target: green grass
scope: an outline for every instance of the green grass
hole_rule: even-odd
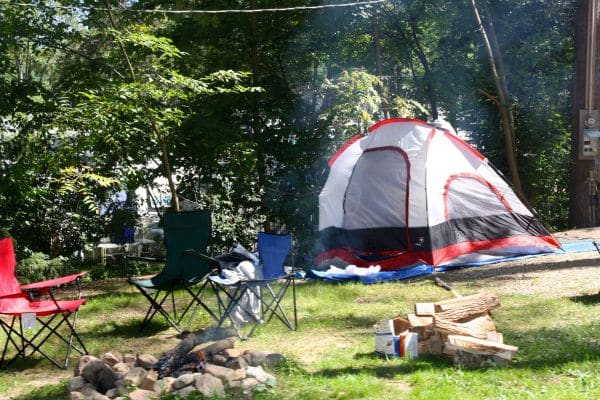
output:
[[[271,372],[278,378],[278,386],[271,391],[255,394],[255,399],[496,399],[600,399],[600,296],[584,293],[574,298],[542,298],[534,296],[498,294],[503,306],[493,312],[498,331],[504,334],[505,342],[519,347],[516,360],[507,368],[464,370],[453,366],[451,361],[441,356],[423,355],[416,360],[386,359],[373,355],[374,344],[373,325],[379,320],[411,312],[415,302],[436,301],[452,297],[450,293],[437,287],[428,279],[372,285],[307,282],[298,285],[299,332],[289,332],[276,321],[259,329],[258,334],[249,341],[238,343],[238,347],[282,352],[288,361]],[[137,329],[147,306],[141,297],[125,284],[112,281],[106,283],[107,292],[99,290],[80,311],[79,330],[92,355],[113,349],[125,353],[148,352],[157,354],[176,345],[175,331],[158,318],[144,333]],[[0,372],[0,399],[3,392],[11,392],[38,376],[58,373],[43,360],[23,360]],[[16,398],[22,400],[64,398],[68,372],[57,376],[53,383],[30,391],[26,390]],[[210,320],[204,314],[194,322],[196,328],[207,326]],[[464,294],[472,293],[473,289],[466,283],[455,286]],[[101,289],[103,285],[94,282],[94,286]]]

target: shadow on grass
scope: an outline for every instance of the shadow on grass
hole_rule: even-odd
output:
[[[428,354],[420,356],[418,359],[408,360],[397,358],[387,358],[370,353],[360,353],[355,355],[354,359],[365,363],[366,364],[334,368],[325,368],[316,372],[316,374],[325,378],[332,378],[343,375],[356,375],[365,374],[373,377],[385,379],[391,379],[421,370],[430,370],[433,368],[442,370],[452,366],[451,359],[441,356],[436,356]]]
[[[587,306],[600,304],[600,292],[596,294],[587,295],[583,295],[579,296],[569,297],[569,300],[575,303],[579,303]]]
[[[19,372],[32,369],[49,362],[37,354],[34,356],[40,358],[31,358],[27,357],[25,358],[19,357],[15,359],[8,365],[6,360],[1,367],[2,371]],[[12,359],[12,355],[9,357],[7,357],[9,361]]]
[[[137,317],[123,322],[105,321],[92,326],[87,327],[87,332],[82,334],[83,337],[90,336],[97,338],[112,338],[116,337],[123,338],[143,338],[157,334],[170,328],[170,325],[165,321],[160,319],[154,319],[142,330],[140,329],[142,321],[142,319]]]
[[[507,343],[519,347],[517,357],[508,369],[542,370],[559,367],[566,364],[587,362],[600,363],[600,342],[594,333],[600,328],[600,324],[590,324],[565,326],[552,329],[542,329],[530,331],[504,330]],[[451,358],[442,355],[422,354],[416,359],[411,361],[395,358],[387,359],[370,352],[354,354],[355,364],[331,368],[325,368],[318,370],[314,374],[322,377],[329,378],[345,375],[365,374],[379,378],[389,379],[423,370],[437,370],[441,372],[453,365]]]
[[[11,399],[16,400],[63,400],[68,397],[66,383],[62,384],[56,385],[51,385],[35,389],[29,393],[18,396]]]
[[[590,323],[592,324],[563,326],[550,329],[545,328],[531,331],[524,331],[504,329],[505,338],[515,338],[509,339],[509,343],[520,347],[513,368],[540,369],[554,367],[573,362],[600,362],[600,344],[596,333],[600,327],[600,323]]]
[[[302,320],[302,329],[336,328],[342,332],[357,328],[366,328],[372,331],[375,320],[372,316],[342,315],[324,315],[326,316],[312,317]]]

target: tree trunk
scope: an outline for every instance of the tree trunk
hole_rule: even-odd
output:
[[[172,197],[172,205],[175,212],[180,212],[180,207],[179,200],[176,188],[175,183],[172,176],[172,170],[168,156],[168,150],[166,142],[161,132],[156,123],[155,119],[152,116],[150,117],[153,130],[154,131],[161,150],[161,160],[163,168],[163,172],[168,182]]]
[[[258,173],[258,181],[260,187],[266,187],[265,169],[265,153],[263,147],[264,145],[261,141],[260,134],[261,130],[260,121],[259,103],[255,101],[252,107],[252,134],[257,144],[257,158],[256,165]],[[253,86],[258,86],[259,80],[258,49],[259,40],[258,33],[258,27],[256,13],[250,13],[250,49],[252,80]],[[265,195],[261,201],[261,214],[266,214],[267,207]],[[263,224],[263,229],[266,233],[271,231],[270,223],[267,219]],[[250,0],[249,4],[251,9],[256,9],[256,0]]]
[[[398,19],[397,15],[390,15],[391,20],[398,32],[400,39],[408,43],[411,49],[416,55],[424,69],[423,83],[425,83],[426,91],[426,95],[430,104],[431,117],[435,120],[438,116],[437,96],[433,82],[433,76],[429,62],[419,39],[417,31],[416,19],[411,13],[410,18],[410,24],[411,30],[410,39]],[[419,83],[412,62],[409,57],[408,62],[410,66],[413,78],[413,79],[417,85]]]
[[[381,49],[380,38],[380,30],[379,23],[376,19],[373,25],[373,40],[374,48],[376,75],[379,78],[381,78],[383,73],[382,72]]]
[[[143,106],[148,114],[148,116],[152,130],[155,134],[160,148],[164,175],[168,182],[172,198],[172,204],[175,212],[180,212],[179,200],[172,174],[172,171],[168,156],[168,151],[165,139],[159,127],[158,126],[154,117],[145,105]],[[127,52],[122,42],[118,41],[119,46],[127,64],[132,81],[136,81],[136,75]],[[107,11],[112,28],[117,30],[117,26],[110,10],[109,4],[107,2],[108,11]]]
[[[313,84],[312,99],[313,113],[315,114],[317,113],[318,105],[317,107],[318,101],[318,69],[319,63],[318,65],[318,60],[315,59],[313,62]]]
[[[500,114],[502,128],[504,135],[507,162],[513,186],[519,196],[524,196],[518,171],[518,166],[516,154],[516,145],[514,119],[512,111],[512,105],[506,84],[506,78],[503,65],[502,57],[491,19],[491,16],[487,16],[487,24],[484,25],[478,8],[476,4],[475,0],[471,0],[472,9],[479,29],[482,35],[485,47],[487,51],[490,64],[491,72],[498,96],[495,100]]]
[[[416,18],[411,13],[410,18],[411,34],[413,41],[413,48],[424,69],[424,79],[426,87],[427,97],[428,97],[431,109],[431,117],[433,120],[437,120],[439,115],[438,114],[437,98],[433,82],[433,76],[429,62],[417,34]]]
[[[381,54],[381,39],[379,22],[376,14],[375,19],[373,26],[373,31],[372,35],[374,48],[375,64],[375,72],[377,77],[382,81],[383,75],[382,63]],[[390,110],[389,104],[385,95],[385,91],[382,83],[377,85],[377,90],[382,100],[383,110],[383,114],[384,118],[389,118],[390,114],[389,110]]]
[[[590,19],[590,4],[592,0],[578,0],[575,22],[575,43],[573,97],[573,129],[571,139],[572,146],[569,191],[569,226],[578,228],[594,226],[596,222],[591,219],[589,210],[592,206],[592,200],[589,191],[589,184],[588,179],[589,173],[595,169],[595,160],[579,160],[580,132],[584,127],[579,113],[586,108],[586,63],[587,53],[588,27]],[[588,84],[588,89],[594,91],[588,103],[591,99],[594,104],[587,104],[590,108],[597,107],[596,88],[597,67],[595,71],[591,71],[593,83]]]

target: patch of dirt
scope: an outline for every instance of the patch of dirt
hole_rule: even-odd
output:
[[[407,394],[412,390],[412,387],[407,383],[403,381],[395,379],[391,379],[386,381],[386,384],[397,389],[401,392]]]
[[[452,270],[439,275],[445,282],[457,288],[462,287],[478,290],[487,288],[492,289],[497,293],[512,294],[535,295],[543,297],[568,297],[589,294],[600,293],[600,252],[595,250],[590,252],[549,254],[530,258],[477,267]],[[600,228],[590,228],[556,233],[555,237],[563,243],[579,240],[600,240]]]

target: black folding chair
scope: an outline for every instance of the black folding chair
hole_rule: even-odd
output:
[[[291,234],[282,235],[266,233],[258,233],[258,247],[260,263],[258,278],[234,281],[218,276],[211,275],[209,279],[215,289],[219,305],[222,312],[218,323],[219,327],[229,321],[243,340],[249,338],[261,324],[267,324],[275,317],[281,321],[288,329],[295,331],[297,327],[297,316],[295,276],[292,247],[292,238]],[[289,317],[283,303],[284,298],[291,286],[293,319]],[[285,270],[285,262],[290,253],[292,262],[291,270],[288,274]],[[253,309],[252,305],[257,305],[248,299],[253,298],[259,302],[259,310]],[[232,315],[237,314],[237,318]],[[247,331],[246,335],[242,331]]]
[[[178,332],[182,331],[182,323],[185,316],[193,309],[187,325],[191,323],[198,307],[203,307],[214,320],[219,320],[219,316],[212,311],[202,296],[206,289],[211,288],[206,277],[213,271],[213,266],[208,262],[209,258],[203,255],[206,250],[211,233],[211,218],[210,211],[204,210],[187,212],[171,213],[164,214],[164,233],[167,250],[167,260],[162,260],[154,258],[126,256],[126,261],[137,260],[156,262],[166,262],[162,272],[151,278],[147,279],[128,278],[128,282],[136,287],[149,302],[149,308],[140,327],[141,331],[148,325],[157,313],[163,316]],[[178,307],[175,300],[175,293],[179,290],[187,294],[186,304],[182,307]],[[167,299],[171,303],[169,308]]]

